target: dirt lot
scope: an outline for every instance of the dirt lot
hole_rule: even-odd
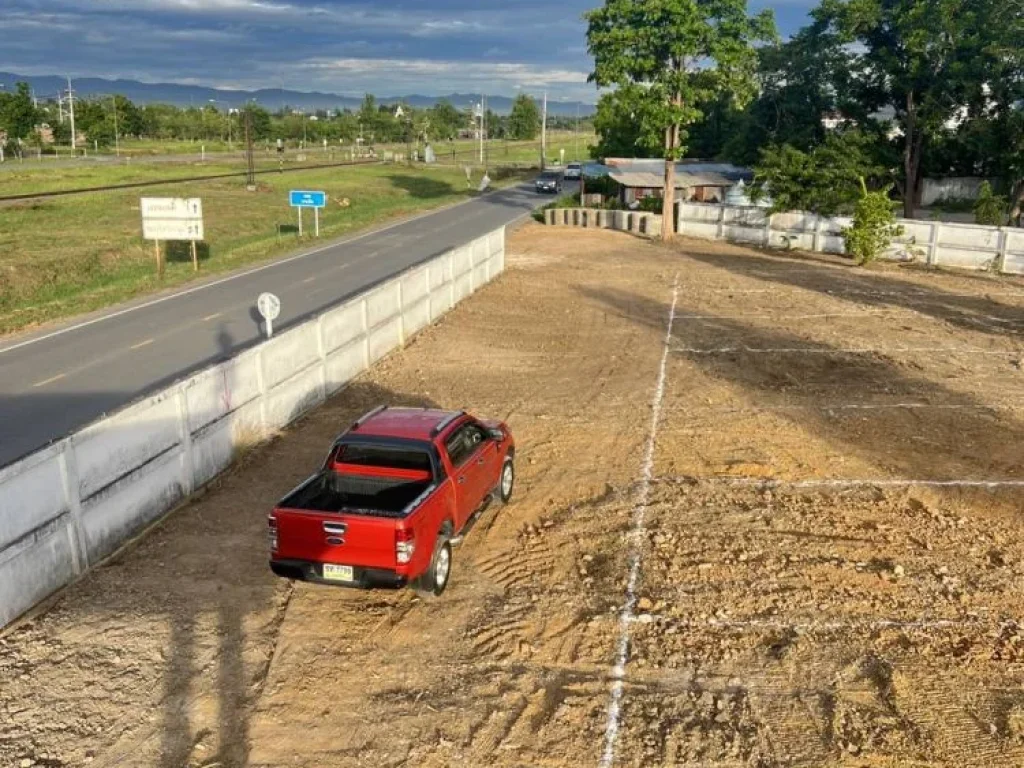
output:
[[[557,766],[600,765],[809,766],[1014,766],[1024,764],[1024,519],[1024,282],[881,267],[865,271],[691,240],[666,248],[613,233],[553,230],[531,225],[510,237],[508,273],[279,439],[255,451],[202,497],[0,640],[0,766]],[[519,483],[513,505],[487,514],[456,552],[454,580],[442,600],[422,602],[410,593],[357,593],[274,580],[266,567],[265,513],[316,465],[332,437],[358,414],[381,402],[465,407],[508,419],[519,439]]]

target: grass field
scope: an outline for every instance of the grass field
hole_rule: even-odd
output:
[[[167,151],[161,161],[143,157],[110,157],[55,161],[51,157],[40,161],[28,157],[24,162],[11,161],[0,165],[0,197],[118,184],[239,172],[244,170],[244,157],[240,152],[215,154],[207,144],[207,160],[199,160],[199,144],[185,154],[178,151],[188,142],[173,142],[163,145]],[[539,163],[540,141],[520,142],[489,141],[485,148],[489,166],[504,163]],[[595,141],[595,136],[582,134],[577,139],[572,132],[550,132],[548,146],[548,161],[558,160],[563,149],[566,162],[576,159],[577,155],[586,156],[588,146]],[[327,151],[315,147],[303,152],[290,149],[283,155],[285,168],[297,165],[318,165],[348,161],[351,156],[351,147],[332,147]],[[479,165],[478,143],[470,140],[434,144],[439,163],[447,164],[454,162],[460,165]],[[257,170],[278,168],[281,161],[275,152],[267,152],[262,146],[255,154]],[[374,147],[381,158],[386,151],[405,153],[407,145],[389,144]]]
[[[9,333],[45,321],[85,312],[195,279],[186,243],[172,244],[164,280],[156,278],[153,244],[141,239],[139,196],[201,197],[203,201],[206,241],[200,246],[201,276],[230,270],[294,250],[303,243],[297,238],[295,213],[287,204],[287,190],[298,188],[324,189],[331,199],[321,216],[321,236],[335,237],[376,225],[386,220],[455,202],[474,195],[480,172],[474,173],[474,189],[468,188],[462,168],[375,164],[359,167],[309,170],[259,176],[257,192],[247,192],[240,178],[86,194],[6,205],[0,209],[0,333]],[[60,182],[82,186],[125,178],[112,172],[123,169],[102,167],[61,171]],[[25,189],[40,181],[34,176],[2,179],[6,189]],[[167,173],[172,168],[132,167],[143,174]],[[509,183],[518,177],[491,173],[496,184]],[[351,206],[343,209],[338,201],[347,198]]]

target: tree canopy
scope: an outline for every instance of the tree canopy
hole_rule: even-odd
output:
[[[634,112],[638,137],[635,144],[649,146],[660,142],[661,155],[666,159],[662,235],[667,240],[674,231],[674,184],[675,162],[686,152],[687,127],[703,116],[701,107],[728,93],[740,103],[755,93],[754,77],[757,63],[756,42],[775,39],[774,16],[769,12],[748,16],[746,0],[605,0],[604,5],[586,14],[588,50],[594,58],[594,69],[589,79],[599,86],[630,89],[630,96],[641,109]]]

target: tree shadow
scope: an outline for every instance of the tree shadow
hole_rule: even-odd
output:
[[[971,395],[954,391],[928,378],[907,374],[900,361],[881,354],[848,353],[786,332],[752,326],[731,318],[709,316],[704,307],[679,304],[676,315],[699,314],[708,320],[686,325],[685,342],[674,341],[674,354],[712,378],[743,391],[754,405],[784,397],[792,409],[773,411],[771,416],[790,422],[845,450],[891,477],[916,480],[1024,480],[1020,446],[1024,444],[1024,428],[1014,418]],[[621,316],[664,333],[670,305],[652,298],[614,289],[576,288],[582,294],[607,306]],[[957,409],[928,411],[926,416],[909,410],[861,411],[842,417],[820,407],[824,402],[861,402],[868,397],[908,399],[924,403],[961,406]],[[810,354],[766,354],[741,351],[708,354],[689,350],[722,348],[724,340],[752,348],[778,349],[805,348]]]
[[[412,197],[419,199],[433,199],[453,195],[462,191],[448,182],[439,180],[425,175],[421,176],[392,174],[387,177],[390,183],[396,187],[406,192]]]
[[[438,403],[419,394],[397,392],[358,379],[288,427],[283,435],[249,450],[205,489],[162,518],[160,524],[136,539],[63,592],[23,628],[14,631],[0,647],[0,656],[17,650],[21,631],[52,637],[62,652],[62,664],[73,664],[77,653],[94,660],[76,681],[91,679],[96,686],[129,685],[126,695],[108,705],[117,708],[112,729],[95,731],[115,743],[82,743],[103,764],[145,762],[171,768],[192,764],[246,766],[251,750],[251,721],[271,669],[279,626],[286,618],[290,589],[287,582],[273,575],[268,566],[266,517],[278,499],[319,468],[328,447],[355,419],[378,405],[436,408]],[[79,711],[62,708],[60,703],[81,694],[60,677],[60,665],[27,683],[37,715],[56,725],[65,717],[81,718]],[[108,677],[115,667],[109,660],[125,654],[126,631],[133,648],[131,665],[146,671],[122,681]],[[40,400],[39,407],[66,408],[80,394],[20,395],[20,400]],[[221,354],[230,355],[235,342],[224,327],[217,334]],[[331,594],[339,600],[361,601],[360,593],[337,590]],[[147,636],[147,628],[167,627],[167,633]],[[15,692],[0,690],[0,707]],[[242,382],[224,382],[226,393]],[[125,628],[126,617],[131,617],[133,629]]]
[[[967,330],[1005,336],[1008,329],[1024,328],[1024,306],[1012,306],[991,296],[957,294],[919,283],[909,284],[905,281],[852,266],[842,266],[838,263],[824,263],[805,258],[795,259],[744,249],[743,253],[727,254],[703,249],[700,241],[686,242],[684,251],[687,256],[707,265],[723,269],[740,276],[768,283],[782,284],[820,293],[830,297],[879,308],[899,308],[921,313]],[[1011,278],[989,280],[993,291],[1024,292],[1024,284]]]

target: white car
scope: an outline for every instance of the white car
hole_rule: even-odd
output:
[[[577,162],[567,164],[564,174],[564,179],[569,180],[580,180],[582,177],[582,164]]]

